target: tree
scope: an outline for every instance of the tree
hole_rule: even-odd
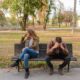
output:
[[[3,26],[4,26],[5,22],[6,24],[6,19],[4,14],[1,10],[0,13],[0,25]]]
[[[64,20],[64,15],[60,12],[59,11],[58,18],[59,28],[60,28],[62,23]]]
[[[35,14],[36,10],[39,10],[44,4],[42,3],[42,0],[13,0],[13,1],[12,0],[4,0],[2,5],[3,8],[8,9],[13,13],[14,13],[18,18],[23,19],[19,21],[22,21],[21,23],[22,23],[22,28],[23,30],[26,30],[26,24],[28,24],[28,17],[29,15],[34,16],[37,15]],[[27,23],[26,23],[27,22]]]
[[[54,1],[53,0],[49,0],[48,9],[46,12],[46,15],[44,20],[45,22],[44,21],[44,26],[43,27],[45,31],[46,27],[46,26],[49,20],[49,17],[51,13],[52,9],[56,10],[56,6],[54,5]]]
[[[46,12],[48,8],[48,0],[42,0],[42,2],[44,5],[45,6],[41,6],[43,7],[39,9],[38,11],[38,15],[39,21],[38,19],[39,24],[44,24],[44,20]]]
[[[66,23],[66,27],[69,23],[71,25],[73,21],[73,14],[75,14],[71,11],[64,11],[63,16],[64,14],[64,22]]]
[[[59,0],[58,0],[59,4],[59,8],[58,17],[59,29],[64,18],[62,14],[62,12],[64,8],[64,7],[63,3]]]

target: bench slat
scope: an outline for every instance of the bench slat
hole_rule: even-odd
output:
[[[35,59],[30,59],[30,61],[45,61],[45,58],[33,58]],[[71,61],[77,61],[76,57],[71,57]],[[18,57],[14,57],[10,60],[15,61],[19,58]],[[60,59],[54,59],[51,61],[63,61]]]
[[[47,44],[45,43],[40,43],[39,46],[39,53],[40,51],[38,58],[34,59],[31,60],[37,60],[35,61],[41,60],[39,61],[44,60],[45,56],[46,58],[46,54]],[[19,56],[22,50],[23,47],[24,49],[24,44],[15,44],[14,47],[15,55],[13,56],[17,56],[16,57],[13,57],[12,60],[16,60],[17,58],[18,55]],[[74,57],[73,56],[73,52],[72,48],[73,50],[72,45],[71,43],[66,43],[67,47],[69,51],[69,55],[71,56],[71,61],[75,61],[78,60]]]

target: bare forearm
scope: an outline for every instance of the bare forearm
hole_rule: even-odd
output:
[[[21,43],[25,42],[25,37],[22,37],[21,39]]]
[[[66,49],[64,49],[64,51],[67,55],[68,54],[68,50]]]
[[[68,54],[68,50],[66,48],[62,48],[63,52],[66,54]]]
[[[51,49],[47,49],[47,54],[53,54],[51,53],[55,51],[53,50],[56,48],[52,47]]]

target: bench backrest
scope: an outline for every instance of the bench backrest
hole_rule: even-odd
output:
[[[40,43],[39,46],[39,52],[40,52],[38,57],[41,58],[45,57],[46,55],[47,44],[45,43]],[[24,49],[24,44],[15,44],[14,48],[15,54],[15,56],[17,56],[21,53],[22,49],[23,47]],[[72,44],[70,43],[68,43],[66,44],[69,51],[69,53],[72,57],[73,55]]]
[[[15,44],[14,47],[14,54],[15,56],[19,56],[19,55],[22,51],[22,49],[26,46],[23,44]]]
[[[39,44],[39,50],[40,54],[39,52],[39,59],[41,56],[41,58],[46,56],[46,54],[47,44],[41,43],[43,44]],[[66,44],[69,51],[69,55],[72,56],[73,56],[72,48],[72,44],[66,43],[68,44]]]

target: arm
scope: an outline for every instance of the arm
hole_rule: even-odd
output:
[[[55,51],[54,50],[60,45],[57,43],[53,43],[53,46],[52,43],[52,40],[47,46],[47,55],[53,54],[51,53]],[[51,44],[52,46],[51,48]]]
[[[69,52],[65,43],[61,44],[60,48],[61,46],[61,48],[64,52],[64,54],[68,54]]]
[[[24,43],[26,39],[27,35],[26,33],[23,37],[22,35],[21,42],[22,43]]]

